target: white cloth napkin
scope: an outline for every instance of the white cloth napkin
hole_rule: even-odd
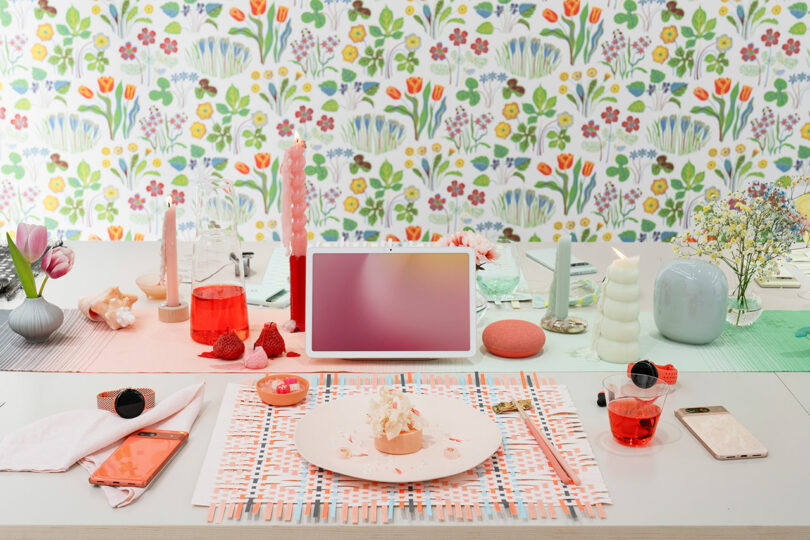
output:
[[[204,382],[180,390],[165,398],[159,400],[155,407],[144,412],[136,418],[124,419],[113,413],[97,409],[85,409],[62,412],[39,420],[5,436],[0,442],[0,471],[63,472],[78,462],[83,467],[91,473],[110,456],[129,434],[145,428],[184,431],[189,432],[203,404]],[[109,502],[115,508],[128,505],[142,495],[146,488],[101,486]]]

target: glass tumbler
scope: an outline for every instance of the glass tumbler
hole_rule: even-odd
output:
[[[196,230],[192,259],[192,288],[190,312],[191,337],[196,342],[212,345],[220,335],[233,329],[242,341],[248,337],[249,329],[245,289],[245,275],[236,223],[237,199],[233,186],[228,182],[216,179],[202,183],[198,189]]]
[[[482,268],[476,271],[476,280],[480,290],[488,300],[497,301],[505,301],[516,289],[520,280],[520,269],[515,245],[505,243],[496,245],[497,258],[493,261],[485,263]]]
[[[610,376],[604,379],[603,384],[606,398],[611,431],[617,442],[626,446],[637,447],[645,446],[650,443],[654,435],[664,404],[670,386],[654,376],[635,374],[631,376],[624,374]]]

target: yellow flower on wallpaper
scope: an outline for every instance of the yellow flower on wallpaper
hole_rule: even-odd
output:
[[[676,26],[672,25],[673,26],[668,26],[663,29],[660,35],[662,41],[667,44],[674,42],[677,38],[679,34]]]
[[[462,168],[464,165],[464,159],[463,159],[460,158],[455,161],[455,166],[458,168]]]
[[[421,41],[419,37],[415,34],[411,34],[406,37],[405,42],[406,48],[409,50],[414,51],[420,47]]]
[[[194,122],[190,128],[191,135],[195,138],[200,139],[206,134],[206,129],[205,125],[200,122]]]
[[[580,219],[580,225],[583,227],[587,227],[590,225],[590,221],[587,217]]]
[[[806,125],[805,123],[801,129],[801,134],[802,138],[810,140],[810,122],[806,123]]]
[[[56,210],[59,206],[59,202],[57,198],[52,195],[47,195],[43,200],[43,204],[45,209],[52,212]]]
[[[405,168],[409,169],[413,167],[413,160],[409,159],[407,159],[404,163]]]
[[[504,139],[508,137],[511,133],[511,127],[508,123],[504,122],[499,122],[495,128],[495,133],[498,138]]]
[[[53,36],[53,29],[51,24],[43,24],[38,26],[36,33],[37,37],[42,41],[46,41],[50,40]]]
[[[669,56],[669,52],[667,48],[661,45],[659,45],[653,50],[652,54],[653,60],[657,63],[662,64],[667,60]]]
[[[644,211],[650,214],[652,214],[656,212],[659,206],[659,202],[656,198],[652,197],[648,197],[643,204]]]
[[[366,30],[363,24],[350,27],[349,36],[351,40],[355,43],[361,42],[365,39],[366,35]]]
[[[555,230],[561,230],[563,227],[563,223],[558,221],[559,222],[555,222],[553,226]]]
[[[252,119],[254,126],[259,127],[265,125],[267,121],[267,117],[265,113],[258,111],[253,114]]]
[[[665,178],[659,178],[661,179],[654,180],[652,184],[652,191],[655,195],[659,195],[664,194],[668,188],[668,184]]]
[[[280,76],[284,77],[285,76],[288,74],[288,71],[286,67],[280,67],[278,71]]]
[[[408,5],[410,6],[407,6],[405,11],[406,15],[413,15],[414,11],[415,13],[415,9],[412,5]]]
[[[732,44],[732,40],[728,35],[723,35],[718,38],[717,42],[717,46],[720,51],[725,51],[731,48]]]
[[[505,118],[510,120],[516,118],[519,113],[519,107],[517,103],[513,102],[505,104],[503,108],[502,113]]]
[[[119,195],[118,189],[113,186],[108,186],[104,191],[104,195],[107,200],[112,201],[116,200],[118,197],[118,193]]]
[[[434,143],[432,146],[432,151],[436,153],[440,152],[441,150],[441,144],[437,143]]]
[[[604,242],[609,242],[612,238],[612,234],[609,232],[607,232],[603,234],[602,238]]]
[[[467,13],[467,8],[466,4],[462,4],[458,6],[457,10],[459,14],[463,15]]]
[[[365,179],[361,177],[353,178],[350,188],[352,192],[356,194],[360,194],[364,192],[367,188],[367,184]]]
[[[409,186],[405,191],[405,196],[407,200],[411,202],[414,201],[419,198],[419,194],[420,194],[419,190],[414,186]]]
[[[51,178],[48,185],[50,190],[55,193],[59,193],[63,191],[65,187],[65,183],[62,177],[57,176]]]
[[[38,43],[33,46],[31,50],[31,54],[33,59],[39,61],[43,60],[47,54],[47,48],[40,43]]]
[[[343,204],[344,208],[347,212],[354,213],[358,209],[359,205],[359,201],[355,196],[350,196],[345,199]]]
[[[568,113],[560,113],[557,118],[558,125],[562,128],[566,128],[570,126],[573,122],[572,116]]]
[[[199,118],[204,120],[210,118],[213,113],[213,108],[212,103],[206,102],[198,105],[196,109],[196,113]]]
[[[97,15],[99,14],[101,10],[100,6],[96,4],[97,5],[93,5],[93,6],[91,9],[92,14]]]
[[[358,50],[355,46],[351,45],[347,45],[342,52],[342,56],[345,61],[352,63],[356,60],[359,54]]]
[[[718,189],[714,187],[707,189],[705,196],[708,201],[713,201],[718,199],[720,195],[720,193]]]
[[[94,38],[94,45],[97,49],[101,50],[105,50],[109,45],[109,38],[105,34],[99,33]]]

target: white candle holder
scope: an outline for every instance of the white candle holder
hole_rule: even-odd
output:
[[[577,317],[567,317],[563,319],[559,319],[553,316],[546,316],[541,319],[541,327],[545,330],[556,333],[569,334],[577,334],[585,332],[587,330],[588,324],[585,320]]]

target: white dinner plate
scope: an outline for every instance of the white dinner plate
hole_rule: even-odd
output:
[[[298,421],[295,434],[296,448],[302,457],[316,466],[351,477],[380,482],[420,482],[450,476],[470,470],[484,461],[501,446],[501,429],[487,416],[463,401],[441,396],[408,394],[413,406],[427,423],[423,430],[423,448],[416,453],[396,456],[381,453],[374,448],[372,429],[366,422],[372,398],[377,399],[377,395],[350,396],[319,406]],[[456,458],[447,458],[446,448],[455,448]],[[340,449],[350,449],[351,457],[340,457]]]

